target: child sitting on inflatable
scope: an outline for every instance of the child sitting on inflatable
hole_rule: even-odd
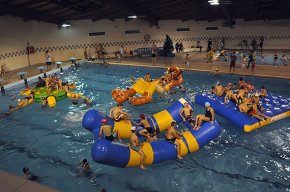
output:
[[[140,118],[140,123],[134,122],[132,123],[138,126],[140,126],[140,125],[148,131],[148,134],[149,132],[151,136],[156,138],[157,133],[156,133],[155,129],[154,132],[146,117],[144,114],[140,114],[139,116]]]
[[[193,128],[195,124],[195,120],[192,115],[193,110],[192,109],[189,105],[188,103],[184,103],[184,107],[183,108],[180,112],[180,116],[182,117],[183,121],[188,121],[192,126]],[[183,115],[184,113],[184,117]]]
[[[123,104],[118,104],[117,107],[112,108],[110,111],[110,117],[114,119],[114,121],[118,122],[122,120],[127,121],[128,117],[127,119],[128,116],[132,116],[131,114],[127,113],[122,110]]]
[[[214,121],[214,112],[213,108],[210,107],[210,103],[209,102],[205,102],[205,107],[206,109],[205,114],[200,114],[196,116],[196,120],[195,125],[193,129],[195,130],[199,130],[203,121],[207,121],[206,122],[210,121],[212,124]]]
[[[108,125],[108,119],[105,118],[101,120],[102,125],[101,126],[99,134],[100,137],[102,137],[102,133],[104,133],[105,139],[109,141],[113,141],[116,138],[118,138],[120,143],[121,142],[122,142],[121,138],[119,134],[118,130],[113,131],[111,125]]]

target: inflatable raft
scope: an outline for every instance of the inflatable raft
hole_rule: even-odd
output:
[[[155,92],[159,94],[162,94],[167,91],[178,85],[182,84],[184,80],[178,67],[173,66],[168,68],[167,72],[168,74],[172,74],[173,80],[172,78],[171,82],[163,86],[159,83],[160,79],[155,79],[151,81],[153,82],[146,82],[143,78],[139,78],[132,86],[132,87],[126,90],[120,90],[118,89],[112,90],[112,97],[116,102],[120,104],[128,100],[131,105],[137,106],[145,104],[152,102],[153,98],[152,97]],[[142,96],[136,97],[132,97],[137,93]]]
[[[88,130],[92,132],[96,135],[98,135],[100,130],[101,125],[101,121],[103,118],[107,118],[109,122],[107,123],[112,126],[114,130],[118,130],[119,133],[122,138],[130,138],[131,132],[131,127],[133,126],[132,121],[126,121],[128,122],[121,121],[117,122],[100,112],[95,110],[89,110],[84,116],[82,122],[83,127]],[[174,120],[178,123],[183,121],[179,114],[182,108],[183,108],[183,104],[187,102],[193,109],[193,105],[186,99],[182,98],[180,99],[169,107],[167,109],[147,117],[147,119],[153,130],[157,132],[158,133],[163,131],[167,129],[172,121]],[[132,120],[135,122],[139,122],[139,120]]]
[[[98,163],[124,168],[127,167],[136,167],[140,165],[140,155],[130,147],[125,144],[117,142],[110,142],[104,139],[99,139],[99,131],[101,119],[105,117],[104,115],[97,111],[91,110],[86,113],[83,120],[83,126],[94,134],[96,140],[92,147],[91,154],[94,161]],[[194,152],[195,152],[215,138],[218,137],[221,131],[219,124],[216,121],[212,124],[208,122],[203,123],[200,129],[196,131],[191,129],[187,131],[182,132],[182,138],[177,140],[181,146],[181,157]],[[145,141],[141,147],[145,155],[145,165],[149,165],[159,163],[168,160],[175,160],[177,155],[176,146],[163,139],[160,139],[149,143]],[[175,103],[166,110],[160,112],[152,116],[148,117],[150,124],[155,123],[155,128],[159,127],[159,131],[163,131],[168,128],[173,119],[177,122],[183,122],[179,114],[179,113],[186,99],[179,99],[179,101]],[[130,137],[131,132],[127,133],[127,129],[130,131],[131,124],[127,124],[127,126],[118,128],[114,123],[112,119],[109,119],[110,124],[116,129],[117,128],[120,132],[125,130],[126,134],[121,135],[126,138]],[[184,124],[191,128],[188,122]],[[192,103],[188,102],[192,108]]]
[[[246,132],[250,132],[254,130],[274,122],[290,116],[290,98],[284,98],[281,96],[276,96],[269,92],[267,98],[261,98],[260,101],[262,103],[262,107],[266,109],[262,113],[266,115],[271,118],[261,121],[255,118],[251,117],[245,113],[239,112],[238,106],[232,102],[228,102],[227,104],[224,104],[224,97],[220,97],[210,93],[203,93],[205,94],[195,96],[195,102],[200,105],[204,106],[204,102],[209,102],[216,113],[222,116]]]

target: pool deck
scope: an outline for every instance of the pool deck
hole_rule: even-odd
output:
[[[57,192],[57,190],[49,188],[40,184],[28,180],[23,178],[0,170],[0,176],[1,178],[0,183],[1,191],[6,192]]]
[[[184,62],[185,58],[185,53],[177,53],[175,57],[157,57],[157,66],[152,66],[152,62],[151,57],[140,57],[136,56],[122,59],[124,60],[121,63],[115,62],[115,59],[108,59],[107,62],[109,64],[124,65],[130,65],[157,68],[157,67],[164,68],[173,65],[180,67],[182,69],[195,71],[210,72],[215,73],[217,68],[219,73],[225,74],[229,74],[229,63],[219,62],[207,63],[205,57],[206,52],[190,52],[189,54],[191,58],[189,68],[185,68]],[[236,63],[236,74],[247,75],[252,75],[260,77],[268,77],[285,78],[290,79],[290,66],[280,66],[266,65],[256,64],[255,74],[251,74],[250,69],[245,69],[243,73],[240,63]],[[4,80],[4,85],[6,85],[14,82],[23,81],[17,73],[22,72],[27,72],[27,74],[24,78],[41,75],[40,71],[38,67],[46,65],[42,63],[43,64],[37,64],[27,67],[11,71],[6,74],[7,76]],[[67,67],[72,64],[68,61],[63,63],[62,68]],[[56,64],[53,64],[51,67],[53,71],[58,73]],[[44,72],[48,72],[45,69]]]

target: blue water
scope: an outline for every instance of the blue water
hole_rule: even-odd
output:
[[[205,191],[290,191],[290,118],[275,123],[250,133],[245,133],[221,117],[217,116],[223,131],[220,136],[198,152],[186,156],[184,160],[169,161],[151,166],[145,172],[136,168],[122,169],[94,163],[90,156],[90,148],[94,141],[93,135],[82,127],[81,123],[84,113],[89,109],[82,105],[73,106],[67,98],[58,102],[55,109],[42,108],[39,103],[34,103],[29,106],[14,113],[5,119],[0,119],[0,169],[21,176],[23,167],[27,165],[34,174],[43,177],[39,182],[62,191],[76,192],[83,191],[97,191],[101,188],[105,188],[109,191],[126,192],[131,191],[147,192],[166,191],[170,192]],[[131,85],[129,76],[138,77],[150,73],[153,78],[158,78],[165,70],[124,66],[83,64],[76,70],[65,70],[60,78],[76,83],[77,87],[76,91],[84,94],[93,100],[93,108],[108,114],[115,103],[111,97],[111,90],[117,88],[125,88]],[[226,85],[227,81],[236,82],[239,76],[231,75],[214,76],[214,74],[185,71],[183,75],[185,80],[184,86],[189,90],[187,94],[179,92],[166,98],[161,98],[154,94],[154,102],[143,106],[135,107],[125,104],[124,108],[136,118],[140,112],[151,114],[164,109],[181,97],[192,98],[196,93],[207,91],[217,80]],[[290,85],[287,80],[271,78],[244,77],[247,82],[251,82],[258,88],[263,84],[270,92],[290,98]],[[0,112],[6,112],[8,103],[16,105],[17,101],[10,98],[10,94],[17,94],[24,86],[20,85],[7,90],[6,96],[1,96]],[[88,178],[81,174],[79,163],[84,157],[88,160],[94,172],[93,176]],[[196,105],[195,114],[204,112],[204,108]],[[30,82],[31,87],[34,82]]]

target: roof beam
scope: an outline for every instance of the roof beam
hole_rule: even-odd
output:
[[[112,7],[121,11],[128,15],[133,15],[133,14],[141,16],[146,15],[146,19],[149,23],[149,24],[154,26],[158,26],[158,21],[157,17],[152,14],[148,11],[144,10],[144,8],[140,7],[135,1],[123,0],[122,1],[118,0],[98,0],[98,3]]]
[[[14,5],[6,4],[2,4],[1,7],[0,11],[0,15],[3,14],[14,16],[23,17],[21,18],[37,20],[46,22],[56,24],[58,25],[62,23],[62,20],[59,18],[52,16],[44,14],[41,12],[25,9],[21,9]]]

